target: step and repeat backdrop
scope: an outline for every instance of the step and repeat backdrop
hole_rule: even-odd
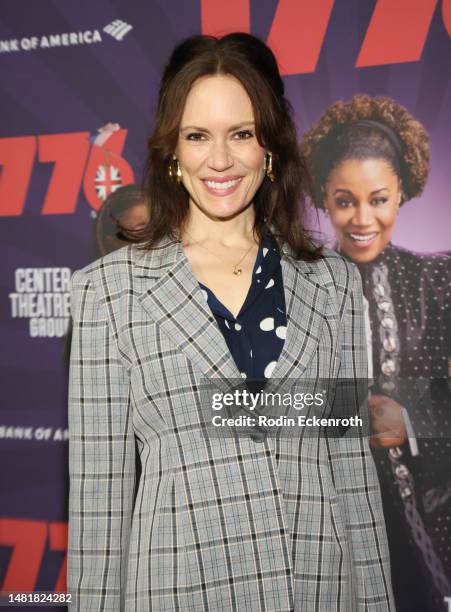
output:
[[[440,353],[445,360],[450,353],[445,318],[449,312],[449,252],[451,248],[451,0],[228,0],[135,0],[79,0],[75,3],[62,0],[2,0],[0,16],[1,121],[0,134],[1,389],[0,434],[0,583],[2,592],[33,591],[65,592],[67,521],[67,334],[70,324],[69,286],[72,273],[123,242],[110,210],[101,209],[106,198],[126,185],[139,184],[162,70],[174,45],[189,35],[246,31],[265,39],[276,54],[301,138],[337,100],[349,102],[354,94],[390,97],[420,122],[429,134],[431,159],[429,176],[422,195],[403,205],[393,227],[392,248],[417,266],[409,281],[412,289],[426,260],[430,272],[415,295],[423,310],[428,299],[440,301]],[[393,572],[403,572],[402,558],[417,556],[422,579],[430,582],[431,601],[438,601],[436,609],[451,610],[450,567],[451,522],[446,512],[451,502],[450,478],[433,476],[422,475],[415,493],[432,553],[405,518],[405,490],[393,474],[387,478],[387,521],[404,529],[409,549],[400,541],[393,560]],[[412,349],[408,332],[417,325],[414,313],[397,312],[401,364],[416,359],[421,369],[422,345]],[[331,247],[336,243],[333,220],[312,207],[311,222]],[[130,188],[131,204],[117,210],[123,227],[146,212]],[[428,445],[419,443],[413,461],[427,461]],[[429,338],[438,330],[428,331],[428,317],[421,316],[421,338]],[[390,278],[402,298],[407,309],[410,302],[398,280]],[[409,580],[396,599],[409,601]],[[415,478],[415,464],[404,463]],[[397,272],[407,278],[409,269]]]

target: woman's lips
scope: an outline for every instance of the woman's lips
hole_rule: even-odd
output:
[[[355,232],[348,232],[347,235],[350,241],[358,248],[365,248],[372,244],[375,240],[378,234],[375,232],[359,233]]]
[[[201,179],[203,184],[208,192],[213,195],[218,196],[225,196],[230,194],[234,192],[238,187],[241,182],[243,177],[230,177],[232,178],[210,179]]]

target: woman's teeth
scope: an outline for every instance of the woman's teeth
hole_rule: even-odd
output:
[[[367,242],[373,239],[376,235],[375,231],[374,233],[368,234],[362,235],[364,234],[356,234],[350,233],[349,236],[354,240],[361,242]]]
[[[210,188],[218,190],[225,190],[230,188],[236,185],[240,182],[241,178],[224,182],[205,181],[206,185]]]

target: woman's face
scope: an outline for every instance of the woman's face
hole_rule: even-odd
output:
[[[211,218],[224,220],[235,216],[247,208],[252,201],[265,176],[264,166],[265,150],[258,142],[255,133],[254,115],[250,99],[242,85],[234,77],[225,75],[201,77],[195,82],[188,95],[182,116],[178,142],[175,154],[180,164],[183,184],[189,193],[191,205],[195,205]]]
[[[329,175],[324,192],[324,201],[342,251],[357,263],[369,262],[376,258],[387,245],[391,238],[402,196],[399,179],[389,164],[385,161],[376,159],[356,160],[344,160]]]

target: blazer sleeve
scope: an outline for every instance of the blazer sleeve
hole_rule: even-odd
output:
[[[130,385],[128,373],[121,360],[109,320],[106,299],[99,300],[92,281],[84,271],[74,273],[71,289],[71,305],[73,320],[73,332],[70,361],[69,390],[69,470],[70,482],[69,505],[68,578],[68,592],[72,593],[72,604],[69,609],[77,612],[112,611],[119,612],[124,609],[125,584],[135,476],[135,451],[130,404]]]
[[[366,434],[363,428],[350,427],[343,437],[328,437],[329,458],[334,486],[342,508],[345,514],[345,523],[356,582],[355,586],[358,603],[358,610],[395,610],[392,592],[388,546],[382,505],[377,474]],[[341,361],[338,377],[348,382],[353,379],[364,381],[368,378],[367,343],[365,329],[363,297],[360,275],[354,264],[346,263],[347,277],[345,283],[347,290],[342,312],[340,339]]]

